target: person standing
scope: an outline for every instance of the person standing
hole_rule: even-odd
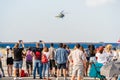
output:
[[[19,42],[15,44],[14,49],[13,47],[14,59],[14,67],[15,71],[14,69],[15,76],[14,80],[18,79],[16,78],[19,77],[19,79],[23,79],[21,77],[21,73],[23,61],[23,52],[22,52],[24,49],[24,44],[22,40],[19,40]],[[22,48],[20,48],[20,44],[22,44]]]
[[[13,67],[13,56],[12,52],[10,48],[10,46],[6,46],[6,56],[7,68],[7,72],[9,77],[13,76],[12,75]]]
[[[29,48],[26,53],[26,67],[28,74],[29,77],[32,73],[33,69],[33,53],[31,49],[32,48]]]
[[[33,63],[34,63],[33,75],[33,79],[36,79],[36,71],[37,69],[40,79],[42,79],[42,64],[41,60],[43,47],[46,47],[45,46],[45,45],[43,41],[41,41],[39,42],[37,42],[36,45],[35,49],[33,50],[34,54],[34,59]],[[40,47],[40,42],[44,45],[43,46],[41,49]]]
[[[76,44],[75,49],[75,51],[74,49],[68,57],[68,59],[73,66],[73,68],[71,80],[75,80],[76,73],[76,71],[78,76],[77,80],[83,80],[84,70],[85,67],[86,69],[86,59],[84,54],[83,51],[80,50],[80,44]]]
[[[43,64],[43,71],[42,69],[43,74],[43,78],[48,80],[52,80],[49,78],[49,61],[50,55],[48,47],[44,47],[42,53],[42,59],[41,60]],[[47,78],[45,78],[45,73],[46,75]]]
[[[3,77],[5,77],[4,71],[2,65],[2,61],[3,55],[0,51],[0,66],[2,73]]]
[[[57,66],[57,76],[56,80],[59,80],[59,75],[60,69],[63,69],[64,80],[67,80],[66,75],[66,64],[68,59],[67,56],[68,58],[68,53],[63,47],[63,43],[61,43],[60,42],[59,47],[56,51],[55,59]]]
[[[55,58],[54,60],[55,54],[55,50],[53,46],[55,45],[52,43],[51,42],[49,50],[50,56],[50,74],[55,77],[56,77],[55,72]]]

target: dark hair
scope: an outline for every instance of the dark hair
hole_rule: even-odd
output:
[[[53,47],[54,44],[52,43],[49,45]]]
[[[31,51],[33,49],[30,47],[27,49]]]
[[[63,43],[60,43],[59,46],[61,49],[63,47]]]
[[[78,42],[76,45],[76,48],[80,48],[80,44]]]
[[[66,48],[68,46],[65,44],[63,44],[63,48]]]
[[[87,46],[89,47],[88,48],[91,50],[95,50],[95,46],[92,44]]]

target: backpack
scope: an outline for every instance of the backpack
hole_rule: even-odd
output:
[[[30,55],[31,51],[27,51],[26,60],[27,61],[32,61],[32,56],[31,53]]]
[[[36,51],[35,54],[35,59],[40,60],[41,54],[39,51]]]
[[[41,62],[43,63],[47,63],[48,61],[47,56],[44,54],[42,54],[42,57]]]

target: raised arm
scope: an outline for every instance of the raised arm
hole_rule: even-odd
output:
[[[45,42],[41,40],[40,39],[39,44],[42,43],[44,49],[45,45]]]
[[[23,40],[21,40],[22,48],[24,48],[24,44]]]

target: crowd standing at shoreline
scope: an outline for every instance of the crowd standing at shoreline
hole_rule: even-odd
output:
[[[67,80],[67,76],[71,76],[71,80],[75,80],[76,74],[77,76],[77,80],[83,80],[83,77],[86,76],[90,76],[88,72],[90,72],[89,68],[91,68],[91,64],[96,62],[100,64],[104,65],[111,61],[114,61],[120,59],[120,50],[112,47],[113,46],[109,44],[105,46],[100,46],[97,48],[92,44],[87,47],[89,48],[85,50],[80,44],[76,44],[73,50],[68,48],[70,47],[65,44],[61,43],[59,44],[59,48],[55,49],[54,46],[54,44],[52,42],[50,48],[46,47],[44,41],[41,41],[36,43],[36,47],[30,47],[27,49],[26,50],[22,40],[19,40],[19,42],[15,44],[16,45],[12,48],[10,48],[8,44],[8,46],[6,46],[6,56],[7,72],[9,77],[10,77],[14,76],[14,80],[18,79],[22,79],[22,77],[25,77],[33,75],[33,79],[36,79],[36,74],[39,74],[39,79],[51,80],[50,77],[54,77],[57,79],[55,80],[59,80],[59,77],[62,76],[64,77],[63,80]],[[5,77],[4,71],[2,67],[2,63],[1,60],[3,56],[2,57],[2,53],[0,53],[0,66],[3,77]],[[24,62],[23,61],[23,57],[25,60],[26,66],[26,70],[23,70],[22,67],[24,66],[22,66]],[[40,47],[40,44],[42,44],[42,47]],[[19,46],[22,44],[22,47]],[[27,72],[27,73],[24,72],[28,71]],[[12,74],[13,73],[15,74]]]

